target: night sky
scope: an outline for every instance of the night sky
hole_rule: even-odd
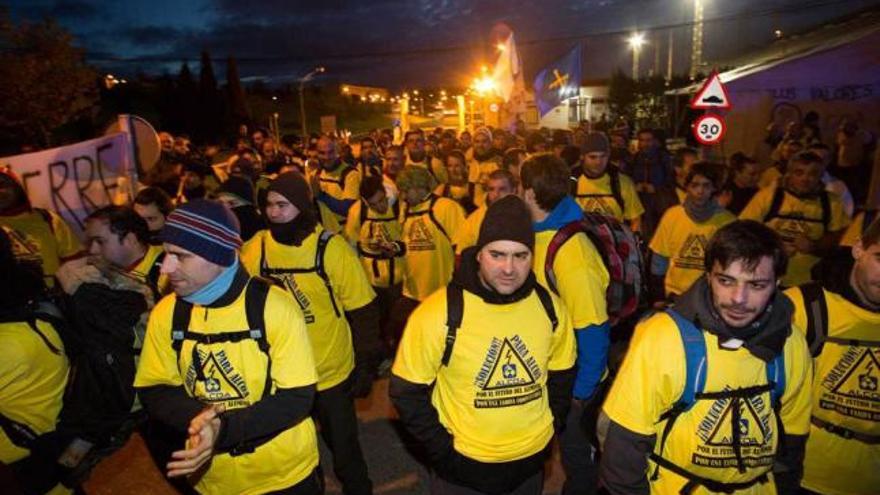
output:
[[[87,60],[105,70],[121,74],[177,72],[185,59],[197,73],[200,50],[207,49],[215,60],[215,70],[222,79],[225,57],[235,55],[243,79],[262,78],[271,84],[293,80],[318,65],[327,66],[327,76],[346,82],[387,86],[395,89],[424,86],[467,86],[482,64],[493,62],[495,54],[488,41],[493,24],[503,20],[514,30],[527,81],[548,62],[566,52],[578,39],[584,43],[584,78],[607,78],[616,66],[630,72],[632,56],[625,42],[626,32],[674,25],[675,71],[686,72],[689,63],[691,27],[693,3],[687,0],[593,0],[571,1],[545,0],[382,0],[354,1],[130,0],[107,2],[92,0],[14,0],[9,4],[14,18],[38,19],[50,15],[72,32],[87,51]],[[706,24],[705,59],[716,63],[771,42],[775,28],[789,34],[865,8],[880,5],[880,0],[705,0],[705,19],[727,19]],[[666,70],[667,31],[654,30],[640,58],[644,75],[658,60],[661,72]]]

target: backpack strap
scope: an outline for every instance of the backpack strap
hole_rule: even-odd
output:
[[[368,207],[367,203],[364,199],[360,199],[360,213],[359,217],[361,226],[364,224],[368,216]]]
[[[877,217],[877,215],[880,210],[874,209],[868,209],[863,212],[863,216],[861,229],[861,233],[864,234]]]
[[[806,339],[812,356],[815,357],[820,354],[827,336],[828,314],[827,305],[822,287],[817,282],[812,282],[799,287],[801,292],[806,313],[807,319]]]
[[[823,188],[819,195],[822,211],[822,216],[823,232],[827,233],[831,218],[830,196],[828,191]]]
[[[13,444],[21,448],[31,450],[40,435],[26,424],[13,420],[1,413],[0,414],[0,430],[2,430]]]
[[[334,234],[327,230],[323,230],[319,235],[317,244],[315,260],[315,271],[321,278],[327,290],[335,314],[338,319],[341,315],[333,290],[331,282],[325,268],[325,253],[330,240]]]
[[[53,235],[55,234],[55,231],[52,214],[46,209],[42,208],[33,208],[33,210],[39,214],[47,224],[49,228]]]
[[[785,390],[786,381],[784,355],[784,351],[778,353],[774,359],[766,364],[767,383],[773,388],[770,389],[771,403],[777,410],[777,416],[779,412],[778,408]]]
[[[784,199],[785,192],[783,188],[776,186],[774,191],[769,210],[764,216],[763,221],[765,223],[779,215],[780,209]]]
[[[678,409],[682,412],[689,410],[695,403],[697,395],[703,392],[706,381],[706,345],[703,332],[689,320],[673,309],[667,309],[666,313],[673,319],[680,334],[685,354],[686,377],[684,391],[672,409]]]
[[[558,318],[553,303],[552,298],[548,290],[539,284],[535,282],[534,289],[551,323],[553,332],[556,331],[558,324]]]
[[[621,187],[620,174],[618,170],[612,166],[608,170],[612,195],[621,210],[621,215],[625,216],[625,203],[621,191]]]
[[[193,305],[179,297],[176,297],[172,313],[171,336],[171,345],[175,352],[178,361],[183,342],[189,331],[189,327]]]
[[[461,287],[453,284],[449,284],[446,289],[447,303],[447,318],[446,323],[447,331],[444,350],[441,361],[442,366],[448,366],[458,329],[462,323],[463,313],[463,291]]]
[[[149,270],[146,277],[147,284],[153,293],[154,297],[157,303],[161,294],[159,292],[158,282],[161,275],[161,269],[166,253],[163,251],[154,261]]]
[[[544,270],[546,282],[549,289],[554,293],[558,295],[558,289],[556,283],[556,278],[553,269],[553,263],[558,252],[565,243],[577,233],[582,231],[581,221],[574,221],[558,229],[548,245],[545,257]]]
[[[257,277],[252,277],[245,290],[245,309],[250,335],[257,343],[259,348],[267,357],[266,378],[262,396],[267,396],[272,394],[272,363],[265,321],[265,312],[269,290],[272,285],[270,281]]]

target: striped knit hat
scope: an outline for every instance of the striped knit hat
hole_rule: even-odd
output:
[[[166,222],[160,234],[160,241],[181,247],[211,262],[224,267],[230,266],[235,262],[238,250],[242,245],[239,222],[232,212],[223,203],[202,199],[197,199],[179,206],[167,217]]]

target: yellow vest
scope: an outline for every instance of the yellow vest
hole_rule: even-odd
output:
[[[348,166],[344,161],[336,170],[330,172],[322,168],[318,175],[320,185],[323,192],[338,200],[356,200],[360,197],[359,192],[361,177],[356,168]],[[337,221],[340,224],[345,222],[345,217],[334,213]]]
[[[453,236],[453,240],[456,247],[456,254],[460,254],[466,248],[476,245],[482,223],[488,208],[485,204],[475,210],[468,216],[463,224]]]
[[[191,340],[184,340],[178,355],[173,348],[171,336],[172,315],[177,296],[172,294],[162,299],[150,315],[146,339],[135,379],[135,387],[168,386],[183,386],[188,395],[207,404],[222,404],[229,410],[249,407],[257,403],[268,392],[265,388],[270,356],[272,389],[304,387],[315,384],[317,378],[310,347],[303,344],[308,338],[302,314],[292,299],[280,289],[272,287],[268,293],[265,309],[265,332],[269,347],[269,357],[260,348],[255,340],[247,339],[236,342],[196,343]],[[305,479],[318,465],[317,438],[312,418],[306,418],[257,448],[254,452],[236,456],[221,452],[214,455],[207,470],[194,486],[198,492],[213,494],[239,493],[256,494],[287,488]],[[193,306],[188,330],[196,333],[215,334],[249,328],[245,308],[245,289],[233,303],[220,308]],[[201,380],[194,366],[193,349],[198,353],[205,380]]]
[[[812,415],[819,420],[856,433],[880,437],[880,347],[873,347],[825,341],[819,354],[814,359],[814,372],[812,407]],[[802,485],[812,491],[831,494],[876,494],[880,485],[880,444],[872,444],[840,437],[813,423],[807,444]],[[859,307],[837,294],[823,290],[827,309],[826,336],[833,339],[880,342],[880,314]],[[799,329],[807,329],[807,315],[801,290],[793,287],[785,292],[795,305],[794,324]]]
[[[622,211],[620,206],[612,191],[610,173],[606,173],[596,179],[590,179],[586,175],[582,175],[578,178],[575,199],[584,211],[590,213],[597,213],[614,218],[620,221],[638,219],[644,212],[644,208],[635,189],[631,179],[626,174],[618,173],[620,188],[620,193],[626,211]]]
[[[378,247],[383,244],[388,244],[402,240],[402,228],[398,219],[394,214],[393,208],[389,207],[385,214],[380,214],[367,206],[362,200],[352,205],[349,211],[345,229],[346,238],[355,246],[363,267],[372,286],[385,288],[402,283],[405,266],[403,256],[398,256],[391,258],[380,257],[381,252]],[[361,213],[366,206],[367,214]],[[360,223],[363,216],[364,222]]]
[[[410,207],[403,204],[403,239],[406,246],[405,261],[407,275],[403,287],[402,294],[412,299],[423,300],[437,289],[444,287],[451,279],[454,266],[454,247],[450,238],[464,222],[464,212],[460,205],[452,200],[431,195],[428,199],[417,205]]]
[[[567,312],[558,298],[552,298],[559,323],[554,331],[540,300],[534,291],[522,300],[509,304],[489,304],[470,292],[464,291],[462,320],[448,365],[441,366],[446,338],[447,301],[445,288],[435,292],[420,304],[409,318],[391,373],[410,382],[427,385],[434,383],[432,402],[444,427],[452,434],[455,450],[468,458],[491,463],[514,461],[533,455],[543,449],[553,437],[553,421],[546,384],[548,371],[570,369],[575,361],[575,339]]]
[[[57,213],[47,210],[42,210],[48,217],[48,221],[40,211],[33,210],[12,216],[0,216],[0,228],[4,229],[11,240],[13,253],[17,259],[36,262],[41,266],[48,287],[54,287],[54,275],[62,262],[77,255],[81,252],[80,243],[68,225]]]

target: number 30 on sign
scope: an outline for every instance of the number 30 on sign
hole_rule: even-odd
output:
[[[715,145],[719,143],[725,134],[726,128],[724,122],[720,116],[709,114],[697,119],[693,126],[693,132],[695,137],[698,142],[704,145]]]

